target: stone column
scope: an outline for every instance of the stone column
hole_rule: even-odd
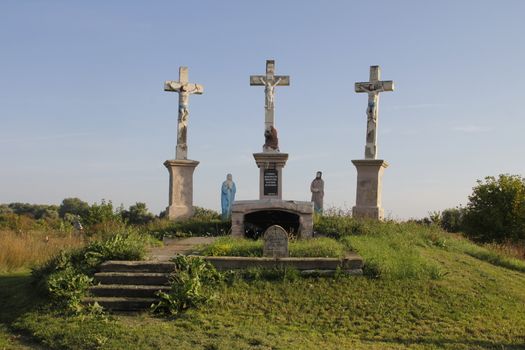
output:
[[[167,209],[167,217],[171,220],[178,220],[188,218],[193,215],[193,173],[199,162],[191,160],[167,160],[163,163],[168,170],[170,175],[169,190],[169,206]]]
[[[285,165],[288,158],[288,153],[278,153],[265,152],[261,153],[253,153],[256,163],[260,170],[260,185],[259,183],[260,194],[259,199],[282,199],[282,169]]]
[[[352,209],[352,215],[356,218],[368,218],[382,220],[384,216],[384,211],[382,207],[382,178],[384,170],[389,165],[385,160],[367,159],[365,160],[352,160],[352,163],[356,166],[357,172],[356,205]]]

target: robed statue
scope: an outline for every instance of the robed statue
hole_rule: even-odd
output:
[[[318,171],[316,175],[316,178],[312,181],[310,189],[312,193],[312,198],[311,200],[314,204],[314,211],[317,213],[322,213],[323,209],[324,187],[324,182],[322,179],[322,172]]]
[[[228,220],[231,216],[232,205],[235,199],[236,190],[236,186],[232,179],[232,174],[227,174],[226,180],[222,183],[221,192],[221,198],[222,218],[224,221]]]

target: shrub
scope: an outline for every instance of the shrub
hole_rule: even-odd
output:
[[[120,213],[123,219],[130,224],[137,225],[141,225],[146,224],[150,222],[154,219],[154,215],[148,211],[146,204],[141,202],[137,202],[136,204],[129,207],[129,210],[124,210]]]
[[[82,216],[83,222],[87,225],[93,225],[102,224],[108,222],[121,222],[121,218],[120,215],[116,214],[113,209],[113,205],[111,201],[106,202],[105,200],[102,200],[100,204],[94,203],[89,208],[87,212],[83,218]]]
[[[34,219],[50,218],[54,218],[58,217],[58,207],[54,205],[45,205],[22,203],[11,203],[7,205],[7,206],[13,214],[22,215],[28,216]],[[2,211],[7,211],[5,207]]]
[[[81,309],[80,301],[91,283],[91,277],[102,262],[109,260],[142,260],[145,254],[146,239],[132,232],[125,234],[117,234],[104,240],[91,242],[83,248],[67,251],[63,251],[42,265],[32,270],[33,281],[37,287],[52,297],[58,304],[66,306],[75,312]]]
[[[81,302],[91,284],[94,279],[82,273],[78,273],[75,269],[69,266],[50,275],[48,281],[47,280],[48,291],[51,296],[59,305],[64,307],[71,311],[78,312],[82,310],[82,306]]]
[[[463,230],[464,226],[464,222],[465,208],[460,207],[458,208],[451,208],[443,210],[441,214],[440,224],[443,229],[449,232],[459,232]]]
[[[194,213],[193,217],[194,219],[209,220],[219,220],[221,219],[221,215],[217,212],[213,210],[204,208],[198,206],[194,206],[193,209],[194,209]]]
[[[473,239],[486,242],[495,241],[500,242],[508,240],[516,241],[521,239],[525,239],[525,179],[517,175],[499,175],[499,178],[491,177],[486,177],[484,181],[478,180],[467,205],[464,220],[466,233]]]
[[[207,302],[212,299],[214,295],[212,291],[213,286],[221,280],[221,276],[212,265],[201,258],[197,257],[188,257],[183,255],[179,255],[172,260],[175,264],[174,272],[170,275],[171,289],[168,293],[160,291],[157,294],[160,299],[160,301],[152,306],[153,312],[160,312],[173,315],[183,312],[189,308],[196,307]]]
[[[60,217],[64,218],[66,213],[71,213],[69,214],[77,215],[83,218],[87,217],[89,209],[89,203],[85,202],[78,198],[65,198],[62,202],[58,209]]]
[[[231,222],[224,222],[219,219],[213,219],[197,217],[179,221],[172,221],[165,219],[157,219],[146,226],[145,231],[150,234],[151,234],[156,238],[161,240],[165,237],[180,237],[203,236],[217,236],[226,235],[229,231],[231,226]]]

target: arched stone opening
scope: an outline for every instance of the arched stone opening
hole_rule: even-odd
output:
[[[263,235],[267,228],[273,225],[278,225],[284,228],[288,233],[297,237],[300,232],[301,223],[299,214],[294,213],[281,210],[260,210],[245,214],[244,219],[244,232],[246,238],[257,239]]]

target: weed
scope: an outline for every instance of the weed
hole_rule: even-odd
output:
[[[190,308],[198,306],[207,302],[213,298],[211,287],[221,279],[221,275],[216,271],[214,267],[203,259],[198,257],[188,257],[183,255],[179,255],[172,260],[175,264],[175,270],[170,276],[170,282],[171,288],[168,293],[160,291],[157,294],[161,301],[151,306],[153,312],[176,315]]]

